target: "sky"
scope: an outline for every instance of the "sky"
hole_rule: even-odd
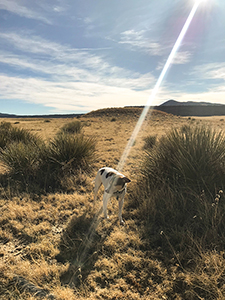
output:
[[[7,113],[21,115],[62,114],[84,113],[103,108],[111,107],[138,106],[146,104],[170,53],[187,18],[195,2],[195,0],[42,0],[0,0],[0,113]],[[225,0],[206,0],[201,2],[188,30],[158,92],[151,105],[159,105],[170,99],[181,101],[202,101],[225,104]]]

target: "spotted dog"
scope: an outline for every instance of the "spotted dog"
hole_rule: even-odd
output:
[[[99,169],[95,179],[94,198],[96,201],[97,193],[102,183],[104,187],[103,204],[103,209],[104,217],[108,219],[107,210],[107,206],[109,199],[113,196],[115,196],[119,202],[119,218],[120,224],[124,224],[124,222],[122,218],[122,209],[126,192],[126,187],[127,185],[131,180],[116,170],[108,167],[104,167],[104,168]]]

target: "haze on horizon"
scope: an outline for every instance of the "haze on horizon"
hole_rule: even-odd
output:
[[[193,5],[194,0],[184,0],[166,1],[162,0],[120,1],[116,0],[107,2],[100,0],[93,1],[69,0],[46,1],[42,0],[37,2],[25,0],[0,0],[0,112],[21,115],[84,113],[101,108],[121,106],[145,105],[184,23]],[[153,105],[158,105],[170,99],[181,101],[200,101],[225,104],[225,40],[224,36],[225,18],[225,2],[221,0],[208,0],[201,4],[194,18],[161,88],[154,101]]]

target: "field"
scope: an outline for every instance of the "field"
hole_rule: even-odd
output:
[[[119,108],[117,109],[106,109],[92,112],[77,119],[81,122],[83,135],[96,139],[96,159],[87,170],[80,169],[65,180],[62,185],[45,191],[32,188],[28,184],[22,188],[10,179],[6,166],[1,166],[0,197],[0,296],[2,300],[17,299],[97,299],[128,300],[139,299],[225,299],[225,254],[222,248],[214,242],[208,247],[203,247],[202,237],[197,240],[192,239],[193,248],[185,249],[185,242],[177,233],[176,238],[182,241],[174,241],[164,228],[150,229],[146,224],[146,213],[138,208],[137,186],[140,181],[140,170],[145,152],[146,137],[155,136],[156,142],[173,128],[179,128],[183,126],[208,125],[217,130],[225,131],[225,122],[223,117],[179,117],[157,111],[150,111],[136,139],[122,172],[131,179],[125,199],[123,214],[125,226],[120,226],[118,220],[118,207],[114,198],[109,205],[109,220],[104,220],[99,212],[101,207],[102,189],[96,203],[93,202],[93,181],[98,168],[105,166],[116,168],[122,154],[141,112],[140,108]],[[66,124],[75,121],[70,119],[35,119],[20,118],[16,119],[0,119],[0,122],[10,122],[13,127],[25,129],[37,135],[47,143],[56,136],[58,131]],[[176,244],[182,244],[179,250]],[[211,220],[217,220],[215,216]]]

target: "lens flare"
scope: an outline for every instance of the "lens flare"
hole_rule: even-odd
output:
[[[187,31],[196,12],[200,3],[205,0],[198,0],[194,5],[181,31],[177,39],[167,60],[159,77],[147,102],[143,110],[139,119],[131,136],[123,153],[117,166],[117,170],[121,172],[123,168],[132,146],[139,132],[145,118],[154,99],[170,66],[178,50]]]

